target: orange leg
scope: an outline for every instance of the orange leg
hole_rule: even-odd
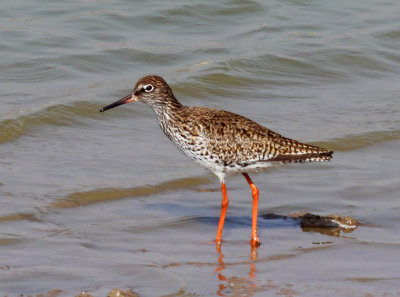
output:
[[[258,246],[260,245],[260,241],[257,235],[257,221],[258,203],[259,191],[253,182],[248,175],[249,174],[243,173],[243,175],[246,179],[250,186],[252,190],[253,203],[252,218],[252,226],[251,241],[251,245],[254,246]]]
[[[216,239],[216,244],[219,245],[221,244],[222,238],[222,232],[225,219],[226,213],[228,207],[229,201],[226,188],[225,183],[221,183],[222,196],[221,211],[220,217],[217,234]]]

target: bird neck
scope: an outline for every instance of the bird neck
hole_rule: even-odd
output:
[[[157,117],[159,122],[163,122],[168,121],[174,118],[176,114],[183,106],[173,95],[168,97],[168,99],[160,100],[162,101],[153,102],[152,107]]]

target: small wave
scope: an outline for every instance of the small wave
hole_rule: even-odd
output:
[[[33,128],[44,125],[69,126],[78,124],[80,125],[85,124],[85,119],[99,116],[98,110],[99,106],[98,104],[85,102],[78,102],[70,105],[66,105],[62,104],[48,107],[43,110],[30,114],[20,116],[16,118],[7,119],[0,121],[0,144],[11,141],[23,135]]]
[[[83,206],[95,203],[124,199],[126,198],[141,197],[163,193],[168,191],[181,190],[186,188],[190,188],[208,183],[209,179],[202,177],[192,177],[190,178],[185,178],[172,180],[151,186],[141,186],[127,189],[109,188],[101,189],[97,189],[90,191],[73,193],[63,198],[57,200],[50,204],[50,208],[69,208]]]
[[[378,131],[370,132],[359,135],[350,135],[332,140],[333,141],[313,143],[314,144],[329,148],[335,151],[350,151],[360,149],[371,146],[375,145],[382,142],[396,140],[400,139],[400,128],[399,130],[385,131]]]
[[[56,200],[47,205],[39,208],[37,206],[32,213],[14,213],[0,216],[0,223],[3,223],[13,221],[25,221],[23,220],[39,221],[41,215],[51,213],[59,209],[79,207],[96,203],[112,201],[124,199],[141,197],[159,194],[171,191],[178,191],[183,189],[192,188],[209,183],[209,179],[205,177],[191,177],[172,180],[161,183],[155,185],[141,186],[134,188],[123,189],[113,188],[96,189],[91,191],[81,192],[74,192],[65,197]],[[180,224],[181,219],[177,222],[171,222],[171,224]],[[194,218],[184,218],[183,221],[191,220]],[[0,245],[5,244],[0,241]]]
[[[13,221],[30,220],[38,220],[38,219],[35,214],[31,213],[14,213],[12,214],[11,214],[0,216],[0,223],[9,221]]]

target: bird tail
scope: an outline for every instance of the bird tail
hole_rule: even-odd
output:
[[[316,162],[327,161],[331,159],[332,157],[333,151],[329,151],[321,148],[321,152],[300,153],[292,154],[280,154],[267,160],[270,162],[294,163],[303,162]]]

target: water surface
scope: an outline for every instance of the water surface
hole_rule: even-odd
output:
[[[106,296],[112,288],[131,289],[144,296],[400,296],[400,244],[399,227],[400,159],[398,155],[400,140],[400,25],[398,1],[190,1],[67,1],[51,3],[42,0],[6,2],[1,5],[0,83],[0,294],[9,296],[46,293],[56,289],[71,297],[84,290],[96,296]],[[141,104],[130,104],[100,114],[98,109],[130,93],[137,79],[146,74],[159,74],[167,80],[182,103],[225,109],[244,115],[286,136],[334,149],[335,153],[331,163],[297,164],[273,169],[251,176],[260,190],[259,223],[260,248],[253,251],[248,243],[251,227],[251,195],[246,181],[239,175],[227,180],[230,202],[221,251],[213,243],[217,227],[221,195],[217,178],[182,155],[161,132],[151,109]],[[284,215],[304,211],[322,214],[336,213],[355,217],[363,224],[353,232],[332,236],[315,231],[304,232],[295,221],[269,215]]]

